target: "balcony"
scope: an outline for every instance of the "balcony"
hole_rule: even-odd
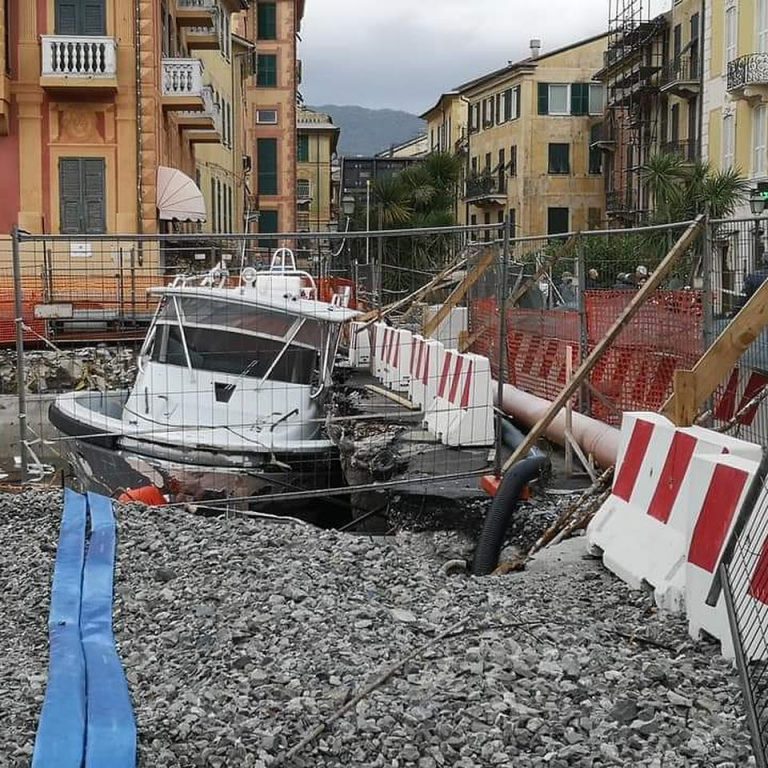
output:
[[[694,163],[699,160],[700,154],[700,146],[698,141],[694,140],[679,140],[666,143],[662,145],[661,150],[665,154],[678,156],[687,163]]]
[[[297,183],[297,205],[304,206],[311,204],[312,200],[311,185],[308,180],[299,180]]]
[[[188,51],[205,50],[219,50],[221,44],[218,26],[218,22],[215,22],[213,27],[192,27],[187,29],[185,33],[185,40]]]
[[[701,89],[701,69],[700,58],[697,52],[691,50],[691,53],[679,56],[664,66],[661,78],[661,91],[689,100],[699,94]]]
[[[162,104],[165,111],[189,112],[188,111],[200,112],[204,110],[203,93],[204,88],[202,79],[203,73],[203,64],[199,59],[185,58],[163,58],[162,63]]]
[[[214,28],[215,16],[218,12],[218,6],[215,0],[176,0],[176,22],[179,27],[207,29]]]
[[[467,178],[464,198],[465,202],[473,204],[480,207],[487,206],[505,205],[507,200],[507,191],[506,178],[492,174],[491,173],[471,176]]]
[[[221,110],[220,106],[214,102],[212,86],[202,86],[201,95],[203,107],[198,111],[180,111],[177,115],[176,121],[180,128],[186,132],[187,139],[193,144],[200,143],[217,144],[222,142],[223,128]]]
[[[733,98],[751,99],[768,95],[768,53],[755,53],[741,57],[729,62],[727,72],[727,90]]]
[[[116,40],[111,37],[81,36],[41,36],[42,62],[40,85],[48,89],[96,89],[113,91],[117,89],[117,73]]]

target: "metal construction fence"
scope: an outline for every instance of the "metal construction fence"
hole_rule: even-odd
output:
[[[218,269],[227,285],[234,286],[243,267],[266,268],[274,244],[296,247],[302,269],[313,276],[320,299],[346,292],[348,305],[363,311],[394,306],[387,321],[418,332],[446,299],[455,300],[454,313],[437,333],[446,346],[488,357],[496,377],[502,360],[506,380],[530,393],[552,400],[565,384],[569,356],[574,369],[597,344],[687,226],[688,222],[629,230],[610,230],[543,237],[512,237],[507,224],[435,229],[332,233],[293,233],[265,235],[139,235],[72,237],[22,234],[0,244],[0,349],[0,392],[16,393],[36,407],[36,398],[67,389],[102,391],[130,387],[136,376],[137,353],[155,312],[158,298],[147,291],[172,284],[179,276]],[[675,369],[692,367],[768,271],[764,256],[765,233],[760,220],[709,221],[701,238],[690,248],[602,358],[580,391],[578,410],[615,425],[626,410],[659,410],[671,393]],[[763,397],[768,380],[768,350],[764,333],[723,381],[705,416],[710,424],[764,444],[768,441],[768,410]],[[56,443],[42,439],[51,431],[42,405],[26,414],[31,439],[40,462],[55,461]],[[418,290],[445,272],[428,295]],[[503,318],[498,311],[504,298],[509,306]],[[457,298],[454,292],[464,282],[469,288]]]

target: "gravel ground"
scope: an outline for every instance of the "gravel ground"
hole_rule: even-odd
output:
[[[648,595],[631,592],[594,561],[583,559],[580,540],[551,551],[522,574],[479,579],[443,573],[446,560],[468,556],[471,542],[458,533],[406,533],[387,539],[349,536],[297,526],[274,526],[247,520],[200,519],[170,510],[119,509],[119,561],[116,582],[116,632],[138,716],[141,766],[346,766],[404,768],[511,766],[718,766],[728,768],[752,763],[736,674],[709,643],[691,643],[681,620],[658,616]],[[0,589],[3,595],[0,629],[0,712],[4,714],[0,766],[28,766],[43,692],[47,659],[46,625],[59,502],[58,494],[0,497]],[[425,648],[296,755],[284,760],[286,752],[382,673],[426,643]]]

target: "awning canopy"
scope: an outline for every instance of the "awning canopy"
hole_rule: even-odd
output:
[[[157,173],[157,206],[160,220],[171,220],[201,222],[206,222],[206,207],[203,195],[196,183],[187,175],[176,169],[160,166]]]

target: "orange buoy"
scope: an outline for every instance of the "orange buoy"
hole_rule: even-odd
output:
[[[118,497],[118,502],[129,503],[140,503],[149,506],[162,506],[168,503],[166,499],[157,487],[152,485],[149,485],[138,488],[128,489]]]

